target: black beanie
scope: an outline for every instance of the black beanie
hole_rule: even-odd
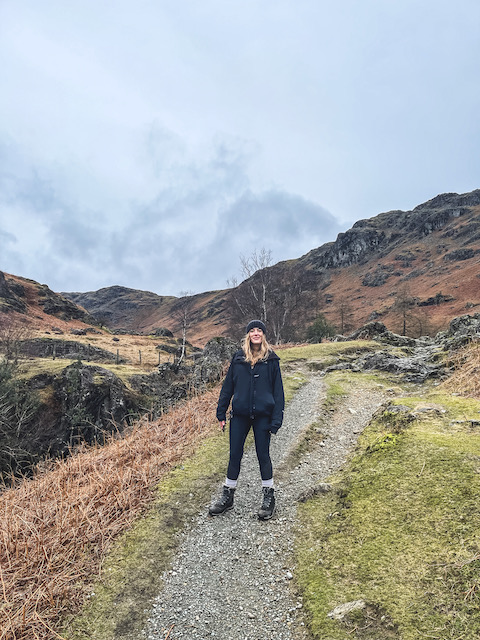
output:
[[[258,328],[262,330],[262,331],[266,336],[266,327],[264,323],[260,320],[253,320],[248,323],[248,324],[246,328],[246,333],[248,334],[250,330],[254,328]]]

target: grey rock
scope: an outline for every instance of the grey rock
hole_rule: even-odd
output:
[[[197,360],[193,373],[193,378],[196,385],[214,382],[220,380],[224,371],[225,364],[230,360],[235,352],[239,347],[238,342],[226,337],[217,337],[210,340],[205,346],[201,355]]]
[[[168,329],[164,327],[161,327],[157,328],[152,331],[152,335],[173,338],[173,333]]]
[[[471,248],[463,248],[465,249],[460,249],[452,251],[444,255],[443,259],[446,261],[461,261],[469,259],[474,257],[479,251]]]
[[[30,357],[50,358],[54,357],[58,358],[79,359],[96,362],[108,362],[112,363],[117,361],[116,355],[108,351],[90,344],[85,344],[70,340],[65,340],[54,338],[35,338],[17,342],[17,348],[18,354]],[[120,358],[119,362],[125,362],[125,359]]]
[[[106,434],[122,430],[126,420],[134,408],[134,402],[131,394],[123,382],[111,371],[95,365],[87,365],[77,362],[65,368],[59,377],[55,378],[53,384],[56,400],[59,406],[58,437],[61,439],[59,449],[66,448],[82,441],[91,442],[104,440]]]

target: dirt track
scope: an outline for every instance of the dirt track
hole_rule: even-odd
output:
[[[260,478],[254,449],[247,451],[244,458],[233,510],[213,519],[207,515],[208,504],[182,536],[183,540],[172,568],[164,575],[164,588],[158,596],[142,636],[148,640],[182,640],[216,638],[223,640],[302,640],[309,637],[303,619],[301,599],[295,591],[295,570],[292,550],[298,498],[341,466],[359,434],[377,408],[386,398],[385,390],[352,389],[332,414],[324,413],[322,407],[325,391],[321,376],[314,376],[296,395],[287,407],[283,426],[272,442],[272,452],[278,509],[273,519],[267,522],[258,521],[256,514],[261,498]],[[306,428],[318,419],[323,437],[314,448],[293,463],[289,455]]]

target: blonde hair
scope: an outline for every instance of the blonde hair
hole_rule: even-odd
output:
[[[262,341],[259,351],[252,351],[250,337],[248,332],[245,337],[244,342],[242,348],[245,356],[245,360],[250,363],[252,367],[260,360],[266,360],[268,356],[272,349],[271,348],[265,337],[265,334],[262,333]]]

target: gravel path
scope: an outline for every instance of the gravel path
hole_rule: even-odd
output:
[[[297,498],[306,490],[321,482],[343,463],[357,436],[386,397],[385,390],[369,391],[354,389],[322,429],[326,439],[315,450],[305,456],[295,469],[282,472],[276,480],[277,512],[270,521],[259,521],[256,513],[261,501],[260,475],[253,447],[245,453],[233,510],[214,518],[208,517],[207,508],[191,523],[189,531],[184,531],[181,545],[171,570],[164,575],[164,586],[155,603],[143,635],[146,640],[184,640],[216,638],[220,640],[301,640],[309,637],[303,622],[301,598],[296,595],[291,582],[295,572],[293,564],[293,528],[295,524]],[[285,458],[303,430],[319,417],[325,391],[321,376],[316,376],[302,387],[287,407],[283,426],[272,440],[271,449],[274,471]]]

